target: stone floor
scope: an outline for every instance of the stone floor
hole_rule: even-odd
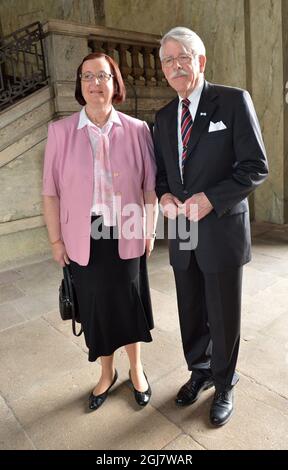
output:
[[[238,367],[241,379],[236,392],[236,409],[233,419],[223,428],[213,429],[209,424],[208,416],[213,390],[206,391],[196,404],[184,409],[175,408],[173,398],[178,388],[188,377],[182,353],[177,316],[174,283],[171,269],[168,265],[166,248],[163,242],[158,244],[149,262],[150,280],[155,316],[154,342],[143,346],[143,363],[153,389],[152,401],[145,409],[138,410],[127,381],[128,365],[127,358],[122,350],[117,351],[117,367],[120,379],[103,407],[94,413],[86,413],[87,397],[100,372],[100,365],[88,363],[83,338],[72,337],[70,324],[60,320],[57,308],[57,294],[61,271],[48,256],[38,259],[26,259],[8,268],[2,267],[0,276],[0,449],[7,449],[170,449],[288,449],[288,228],[264,224],[253,225],[253,261],[245,267],[244,278],[242,338]]]

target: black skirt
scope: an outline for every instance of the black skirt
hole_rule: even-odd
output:
[[[141,341],[146,342],[152,341],[150,330],[154,327],[145,253],[142,257],[125,260],[120,258],[118,252],[118,239],[111,238],[113,228],[105,228],[109,233],[111,237],[98,239],[90,238],[90,258],[87,266],[82,266],[70,259],[70,264],[79,306],[80,318],[84,333],[86,344],[89,350],[88,361],[94,361],[100,356],[110,355],[117,349],[122,346]],[[98,217],[94,215],[91,219],[91,223]]]

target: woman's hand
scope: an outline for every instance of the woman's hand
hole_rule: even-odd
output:
[[[146,240],[146,254],[147,258],[150,257],[151,254],[153,250],[154,246],[155,237],[154,236],[152,237],[147,237]]]
[[[70,264],[69,258],[66,251],[65,246],[62,240],[58,240],[58,241],[52,244],[52,249],[53,259],[60,264],[61,268],[65,266],[65,264]]]
[[[60,211],[60,201],[58,196],[47,196],[43,195],[44,219],[47,226],[48,232],[48,236],[51,246],[53,258],[62,267],[69,263],[69,259],[66,251],[65,246],[61,238]]]

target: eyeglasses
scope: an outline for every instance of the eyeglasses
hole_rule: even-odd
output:
[[[91,72],[86,72],[79,74],[79,78],[80,77],[82,81],[87,82],[97,80],[98,83],[104,83],[108,81],[109,79],[114,77],[114,75],[102,71],[97,74],[97,75]]]
[[[186,54],[181,54],[177,57],[167,57],[162,59],[162,61],[161,61],[163,66],[168,68],[173,66],[175,60],[181,65],[189,63],[192,60],[193,56]]]

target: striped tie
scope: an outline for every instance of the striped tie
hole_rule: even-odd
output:
[[[182,102],[181,128],[181,132],[183,148],[182,157],[182,174],[184,165],[187,155],[187,149],[190,136],[193,124],[193,120],[190,112],[189,109],[190,102],[188,98],[185,98]]]

